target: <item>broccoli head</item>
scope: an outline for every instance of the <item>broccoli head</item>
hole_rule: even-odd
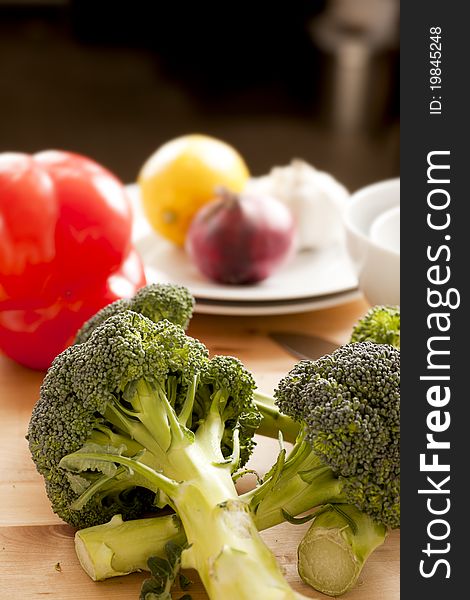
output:
[[[195,302],[187,288],[171,284],[152,284],[142,288],[132,299],[121,299],[103,308],[85,323],[79,331],[75,340],[76,344],[87,341],[94,329],[103,323],[109,317],[128,310],[142,314],[151,320],[157,322],[165,318],[172,322],[181,326],[186,329],[191,318]],[[249,412],[240,416],[239,423],[240,431],[245,427],[253,429],[260,427],[259,434],[276,438],[281,430],[285,440],[294,442],[298,432],[298,425],[286,416],[281,414],[273,405],[273,399],[255,390],[254,399],[257,409],[257,413]],[[244,449],[240,448],[243,456]],[[260,423],[259,412],[262,418]]]
[[[54,510],[66,521],[76,526],[91,525],[108,520],[112,515],[120,513],[128,518],[137,516],[151,505],[153,494],[139,486],[130,486],[126,478],[119,474],[107,482],[103,480],[102,473],[94,470],[76,475],[58,466],[63,457],[91,443],[122,449],[124,454],[131,455],[143,450],[143,445],[136,441],[138,424],[135,423],[136,432],[129,435],[121,429],[126,421],[120,422],[129,404],[126,398],[132,394],[138,382],[164,386],[168,395],[182,404],[183,398],[202,364],[207,363],[207,351],[203,345],[187,336],[181,328],[165,320],[155,324],[142,315],[127,311],[110,318],[94,331],[88,342],[70,347],[57,357],[48,372],[41,388],[40,397],[33,410],[28,433],[29,446],[38,471],[44,476],[47,492]],[[99,480],[101,485],[91,499],[79,510],[70,509],[78,496]]]
[[[197,569],[210,598],[249,600],[253,597],[281,597],[293,600],[297,597],[287,584],[279,568],[259,536],[248,502],[239,499],[231,475],[248,458],[253,446],[252,437],[261,418],[253,401],[254,380],[238,360],[230,357],[209,357],[205,345],[186,335],[181,327],[164,320],[157,323],[134,311],[123,311],[110,317],[94,329],[87,341],[72,346],[56,358],[43,383],[39,400],[33,411],[28,436],[32,457],[44,478],[53,509],[66,521],[80,527],[100,524],[116,513],[135,517],[151,503],[158,508],[168,505],[178,513],[187,539],[185,563]]]
[[[192,316],[194,305],[194,299],[186,287],[172,284],[151,284],[141,288],[131,299],[121,299],[114,302],[99,311],[85,323],[76,335],[75,343],[83,343],[88,339],[95,328],[112,316],[127,310],[142,314],[154,322],[165,319],[186,329]]]
[[[186,335],[182,328],[165,320],[155,323],[140,314],[127,310],[111,317],[93,331],[87,342],[70,347],[55,359],[41,387],[40,398],[33,411],[28,432],[29,446],[36,466],[45,479],[47,491],[53,507],[64,520],[78,526],[90,525],[108,520],[113,514],[120,513],[127,517],[134,517],[148,507],[150,495],[143,489],[129,486],[129,480],[119,476],[107,482],[101,481],[102,486],[79,511],[70,509],[79,494],[101,478],[102,473],[94,472],[72,474],[58,465],[64,457],[92,443],[103,444],[116,449],[123,448],[123,454],[132,455],[146,448],[157,453],[155,440],[149,439],[146,429],[152,426],[153,411],[145,407],[144,385],[163,392],[178,414],[185,411],[189,429],[195,431],[207,417],[215,396],[222,415],[220,422],[222,452],[225,460],[232,454],[235,428],[241,467],[246,462],[253,448],[253,436],[261,419],[252,398],[255,385],[253,378],[238,359],[218,355],[209,360],[207,349],[198,341]],[[137,421],[139,416],[145,425]]]
[[[400,352],[393,346],[362,342],[343,346],[331,354],[314,361],[301,361],[279,384],[274,396],[280,410],[304,425],[303,437],[322,465],[329,467],[340,483],[345,502],[352,504],[378,521],[392,528],[399,526],[399,484],[400,462],[399,450],[400,400]]]
[[[388,344],[400,349],[400,306],[377,305],[371,308],[362,319],[360,319],[353,329],[350,342],[355,343],[353,342],[371,341],[378,344]]]

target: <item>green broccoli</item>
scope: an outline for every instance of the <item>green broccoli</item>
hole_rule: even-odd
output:
[[[165,318],[170,321],[187,329],[195,304],[194,299],[187,288],[171,284],[151,284],[140,289],[132,299],[120,299],[100,310],[84,324],[77,334],[75,343],[81,343],[86,342],[96,328],[112,316],[127,310],[142,314],[155,323]],[[298,433],[299,427],[295,422],[280,413],[273,404],[273,399],[256,390],[254,397],[257,407],[263,418],[257,433],[271,437],[277,437],[279,431],[281,431],[286,441],[294,442]]]
[[[349,503],[390,527],[397,527],[399,523],[399,484],[400,456],[399,452],[400,400],[400,352],[391,346],[362,342],[343,346],[332,353],[315,361],[301,361],[279,384],[275,394],[276,401],[281,411],[295,420],[304,424],[304,429],[296,444],[297,449],[307,442],[313,451],[306,460],[314,463],[308,466],[309,477],[316,473],[316,464],[322,469],[326,464],[338,478],[342,492]],[[306,478],[305,468],[298,468]]]
[[[106,306],[99,311],[84,324],[78,332],[75,339],[75,343],[82,343],[87,341],[94,329],[103,323],[110,317],[119,313],[129,310],[142,314],[154,322],[165,319],[186,329],[192,316],[195,302],[188,289],[182,286],[171,284],[150,284],[140,289],[131,299],[120,299]]]
[[[189,546],[183,561],[197,570],[211,599],[292,599],[300,597],[290,589],[273,557],[258,535],[248,503],[238,498],[231,473],[245,462],[253,447],[252,439],[260,418],[252,399],[254,384],[252,376],[236,358],[217,356],[210,359],[204,345],[186,335],[181,327],[164,320],[156,324],[141,314],[126,310],[112,316],[94,330],[87,341],[70,347],[57,357],[47,374],[31,418],[28,435],[30,450],[38,470],[44,477],[52,507],[64,520],[79,527],[98,524],[121,512],[126,518],[139,516],[151,504],[157,507],[168,505],[178,513]]]
[[[369,310],[364,317],[362,317],[353,329],[350,342],[371,341],[378,344],[388,344],[400,349],[400,306],[388,306],[376,305]]]
[[[301,475],[300,480],[314,481],[315,477],[327,475],[321,470],[327,467],[340,485],[340,495],[328,502],[327,498],[317,504],[340,504],[341,510],[330,511],[327,528],[325,524],[326,517],[316,517],[312,526],[299,550],[299,572],[306,581],[324,593],[338,595],[353,586],[368,555],[385,540],[388,529],[399,527],[400,513],[400,452],[399,443],[400,421],[400,392],[399,349],[366,341],[347,345],[313,363],[306,361],[299,363],[280,384],[275,394],[279,408],[293,418],[306,424],[293,451],[295,468]],[[331,552],[331,539],[342,540],[344,551],[338,555]],[[300,481],[295,503],[302,502],[304,484]],[[343,535],[346,514],[349,518],[350,532]],[[302,458],[304,443],[313,451]],[[315,555],[309,556],[306,550],[315,547]],[[317,494],[324,486],[323,482],[315,487]],[[294,504],[294,515],[302,505]],[[284,510],[293,511],[285,502]],[[326,527],[329,531],[329,536],[324,536]],[[322,562],[315,561],[319,556],[323,557]],[[300,457],[300,462],[295,456],[296,451]],[[272,493],[266,501],[272,501]]]
[[[303,580],[326,593],[338,595],[350,589],[357,579],[365,562],[370,554],[383,543],[388,532],[382,523],[351,505],[329,505],[317,513],[308,531],[300,544],[298,554],[298,569]],[[354,327],[350,342],[369,341],[379,344],[389,344],[400,349],[400,306],[374,306],[368,312]],[[344,569],[343,576],[339,579],[335,571],[324,567],[325,562],[331,564],[342,564]],[[398,519],[391,524],[398,527]],[[396,505],[399,511],[399,499],[397,498]]]
[[[350,545],[342,555],[341,569],[338,562],[331,562],[331,569],[321,561],[320,577],[300,571],[306,580],[328,593],[340,593],[353,585],[368,554],[384,540],[389,527],[397,527],[399,522],[399,351],[392,347],[365,342],[346,345],[316,362],[302,361],[281,381],[275,393],[277,403],[281,409],[302,425],[302,431],[289,455],[283,450],[260,486],[239,498],[250,503],[258,529],[269,528],[283,521],[305,522],[294,517],[315,507],[332,504],[342,510],[332,512],[339,530],[345,530],[345,515],[350,515],[349,523],[355,538],[346,537],[344,544]],[[139,543],[140,521],[130,521],[114,532],[113,554],[107,557],[108,565],[100,568],[100,559],[87,542],[88,530],[76,533],[81,542],[80,553],[86,557],[82,562],[95,563],[94,572],[110,571],[110,563],[125,564],[128,571],[135,561],[145,562]],[[163,546],[160,542],[159,519],[155,518],[147,524],[155,529],[154,554],[161,554]],[[315,545],[321,551],[326,538]],[[318,529],[323,521],[318,517]]]

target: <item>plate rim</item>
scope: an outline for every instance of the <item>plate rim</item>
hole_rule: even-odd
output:
[[[206,303],[196,300],[194,312],[198,314],[208,314],[224,316],[269,316],[293,314],[304,312],[308,312],[330,308],[358,300],[363,298],[362,292],[357,288],[351,291],[337,294],[328,295],[320,299],[313,297],[308,301],[301,301],[290,303],[283,303],[272,305],[270,302],[254,306],[243,303],[232,303],[222,302]]]

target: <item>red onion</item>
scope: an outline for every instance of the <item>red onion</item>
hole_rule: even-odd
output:
[[[186,241],[186,251],[203,274],[212,280],[222,283],[237,284],[258,282],[268,277],[293,253],[296,227],[290,210],[282,203],[273,197],[242,194],[238,195],[222,189],[217,198],[202,207],[193,220]]]

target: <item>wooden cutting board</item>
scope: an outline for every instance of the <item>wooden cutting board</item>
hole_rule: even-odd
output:
[[[43,479],[35,471],[24,436],[43,375],[20,367],[0,356],[0,421],[2,428],[0,441],[0,600],[34,600],[45,598],[52,600],[138,600],[140,585],[146,574],[135,574],[98,583],[92,582],[82,570],[75,555],[73,543],[74,530],[52,513],[44,491]],[[254,372],[260,389],[270,394],[279,378],[296,362],[267,336],[268,331],[283,330],[322,335],[338,343],[346,342],[352,325],[368,308],[360,301],[332,309],[283,317],[249,318],[195,316],[189,333],[204,341],[212,353],[237,355]],[[347,600],[399,600],[399,532],[393,532],[384,544],[370,558],[355,589],[343,597]],[[296,548],[308,525],[297,526],[283,524],[261,534],[279,560],[292,586],[310,598],[328,598],[301,583],[296,571]],[[252,464],[261,474],[272,464],[277,452],[277,442],[260,437]],[[188,573],[194,583],[190,592],[195,600],[203,600],[207,597],[195,573]]]

